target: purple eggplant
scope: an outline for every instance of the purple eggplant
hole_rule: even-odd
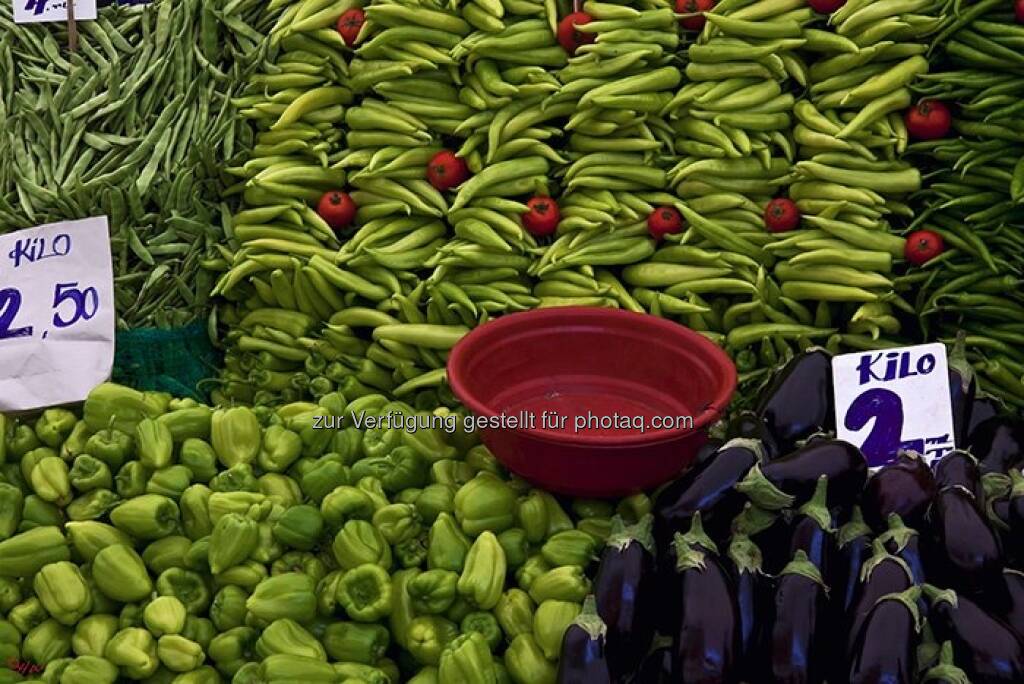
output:
[[[1006,412],[1006,406],[997,398],[992,396],[984,395],[979,392],[972,403],[969,425],[965,439],[969,442],[973,434],[979,425]]]
[[[861,501],[861,505],[865,521],[877,532],[884,530],[889,515],[894,512],[914,527],[919,527],[924,521],[928,507],[937,490],[936,483],[931,470],[918,453],[901,451],[895,460],[880,468],[868,481]]]
[[[860,583],[857,589],[852,608],[847,614],[845,622],[847,638],[846,644],[847,656],[851,656],[856,645],[856,638],[875,603],[883,596],[902,592],[914,585],[911,570],[903,560],[888,553],[881,542],[876,540],[873,546],[873,555],[863,566]]]
[[[607,626],[607,658],[610,670],[615,678],[620,679],[635,670],[650,646],[654,633],[654,617],[657,611],[655,576],[654,543],[651,531],[653,516],[647,514],[635,526],[623,527],[620,517],[613,518],[613,531],[606,542],[594,583],[594,591],[598,613]]]
[[[831,354],[822,348],[811,348],[795,357],[774,377],[757,409],[768,430],[772,434],[781,453],[787,453],[796,448],[798,442],[805,439],[816,432],[834,429],[834,401],[832,383]]]
[[[828,507],[848,510],[858,501],[867,477],[867,463],[860,450],[848,442],[831,439],[813,440],[793,453],[761,466],[755,466],[736,487],[758,506],[771,510],[796,507],[805,503],[813,496],[819,476],[828,477]]]
[[[930,524],[933,538],[927,549],[926,565],[930,575],[935,575],[934,580],[945,586],[952,587],[975,596],[989,583],[998,581],[1002,568],[1002,551],[999,539],[993,531],[971,493],[963,487],[955,486],[942,490],[937,496],[930,511]]]
[[[1024,639],[1024,573],[1010,569],[1004,569],[1002,579],[1003,589],[999,592],[1004,598],[996,613],[1003,620],[1020,636]]]
[[[699,684],[726,684],[739,681],[740,620],[735,599],[735,590],[730,573],[718,555],[715,544],[702,530],[700,513],[694,515],[690,531],[685,535],[677,533],[675,537],[677,581],[679,585],[677,627],[673,634],[673,659],[672,670],[678,681]]]
[[[939,662],[925,672],[921,680],[921,684],[971,684],[970,680],[962,669],[956,666],[954,659],[954,654],[952,642],[944,641],[940,649]]]
[[[810,562],[814,564],[826,579],[831,577],[833,559],[837,552],[834,530],[832,526],[832,518],[826,503],[828,478],[822,475],[819,479],[813,497],[800,508],[791,525],[792,534],[789,548],[791,557],[799,550],[804,551]]]
[[[929,622],[938,640],[952,642],[955,661],[965,672],[973,684],[1018,683],[1024,681],[1024,643],[1011,627],[1001,620],[987,613],[974,601],[951,590],[942,591],[930,585],[925,585],[924,590],[930,602]]]
[[[767,428],[762,418],[756,413],[752,411],[742,411],[736,415],[729,424],[728,435],[729,439],[740,438],[754,439],[760,442],[764,450],[765,459],[772,460],[780,455],[779,450],[774,438]]]
[[[645,658],[636,675],[632,680],[633,684],[673,684],[677,681],[672,672],[672,649],[668,646],[663,646],[652,650]]]
[[[851,610],[859,583],[861,571],[865,563],[872,555],[870,528],[863,521],[859,507],[855,507],[850,521],[840,528],[837,538],[838,547],[837,560],[833,567],[831,589],[836,610],[841,615],[846,615]]]
[[[921,548],[921,535],[915,530],[907,526],[897,514],[893,513],[889,515],[887,531],[878,537],[887,552],[903,560],[911,572],[913,581],[918,584],[925,582],[926,578],[924,554]]]
[[[965,334],[961,331],[957,336],[956,343],[948,358],[948,367],[950,398],[954,430],[954,445],[963,445],[971,425],[971,414],[977,389],[977,382],[975,373],[965,354]]]
[[[998,472],[1005,473],[1020,462],[1024,456],[1024,422],[1014,418],[998,416],[979,424],[971,434],[967,445],[970,452],[978,458],[982,472]]]
[[[746,499],[735,487],[755,465],[763,460],[763,450],[759,442],[748,439],[734,439],[721,446],[715,455],[666,487],[658,496],[655,504],[656,524],[656,536],[660,544],[668,543],[675,532],[683,532],[689,528],[693,515],[700,510],[706,530],[717,543],[727,538],[732,520],[741,512]]]
[[[848,679],[851,684],[875,684],[882,682],[889,684],[915,684],[917,677],[917,643],[921,625],[921,617],[917,606],[921,593],[921,587],[914,586],[900,593],[883,596],[874,605],[856,638]]]
[[[716,437],[709,437],[707,440],[698,450],[691,467],[695,468],[701,465],[717,452],[726,441]]]
[[[763,658],[765,636],[764,631],[765,617],[770,614],[772,596],[770,578],[763,572],[761,551],[745,534],[737,533],[733,537],[727,553],[735,571],[736,601],[740,624],[739,660],[741,668],[740,676],[745,681],[755,681],[759,673],[758,669]]]
[[[971,492],[982,507],[984,507],[985,495],[982,479],[982,474],[977,459],[967,451],[961,450],[953,450],[941,458],[935,466],[935,482],[939,489],[954,486],[961,486]]]
[[[772,618],[768,641],[770,676],[762,680],[783,684],[819,684],[825,680],[829,659],[830,632],[827,591],[820,573],[803,551],[797,551],[793,559],[783,570],[778,579],[774,597]]]
[[[557,684],[610,684],[614,681],[610,673],[606,655],[607,627],[598,614],[594,597],[590,595],[585,599],[582,611],[570,625],[564,634],[557,676]]]
[[[789,552],[789,544],[791,537],[791,526],[789,521],[784,515],[764,510],[747,501],[742,513],[735,519],[732,527],[734,536],[741,535],[748,537],[762,552],[762,568],[765,573],[772,576],[777,575],[792,558]]]

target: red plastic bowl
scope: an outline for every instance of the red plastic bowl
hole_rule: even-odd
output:
[[[447,364],[448,380],[456,397],[480,420],[492,421],[480,430],[484,443],[510,470],[546,489],[573,496],[614,497],[656,487],[684,470],[707,439],[706,428],[723,414],[736,387],[736,369],[726,354],[706,338],[682,326],[657,317],[612,309],[566,307],[536,310],[504,316],[474,329],[453,348]],[[676,425],[654,429],[651,420],[667,417]],[[560,428],[550,412],[566,419]]]

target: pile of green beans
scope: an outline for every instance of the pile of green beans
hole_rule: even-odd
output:
[[[969,358],[982,378],[984,390],[1018,407],[1024,406],[1024,296],[1021,289],[1024,264],[1024,126],[1020,121],[1024,88],[1024,61],[1018,52],[1024,44],[1024,31],[1002,4],[989,0],[969,7],[934,41],[934,56],[948,61],[948,69],[930,74],[915,87],[922,97],[937,98],[953,108],[955,137],[911,144],[909,150],[917,164],[928,170],[925,186],[912,200],[918,214],[913,227],[930,229],[944,238],[945,252],[910,277],[917,292],[915,303],[925,334],[948,340],[963,330]]]
[[[180,327],[206,315],[214,277],[204,267],[216,264],[222,236],[221,164],[245,153],[252,141],[229,100],[262,53],[273,14],[256,0],[158,0],[146,5],[101,7],[96,21],[80,22],[78,52],[67,52],[67,31],[63,23],[14,25],[9,2],[0,6],[0,233],[46,223],[104,214],[110,219],[118,328]]]

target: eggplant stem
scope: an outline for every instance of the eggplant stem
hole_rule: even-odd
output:
[[[721,446],[717,451],[721,452],[731,448],[741,448],[749,451],[755,454],[758,464],[765,462],[766,458],[765,450],[763,444],[760,440],[750,438],[738,437],[730,440]]]
[[[806,553],[802,549],[795,552],[793,559],[781,571],[780,575],[794,574],[798,574],[810,579],[818,584],[828,592],[828,588],[824,582],[820,571],[809,559]]]
[[[862,583],[868,581],[876,567],[887,560],[897,563],[905,572],[909,581],[913,582],[913,574],[908,564],[900,557],[890,554],[885,548],[880,538],[873,541],[873,555],[863,564],[860,574],[860,579]]]
[[[941,647],[939,664],[929,669],[924,676],[924,680],[939,680],[947,682],[947,684],[970,684],[970,680],[964,671],[955,665],[952,641],[944,641]]]
[[[875,603],[876,606],[883,601],[897,601],[904,605],[914,618],[915,632],[920,633],[922,626],[922,621],[920,612],[917,603],[920,598],[922,591],[921,587],[915,585],[901,592],[892,593],[881,596]]]
[[[763,556],[758,546],[747,535],[740,533],[734,535],[728,550],[728,555],[735,565],[738,572],[761,573],[762,569]]]
[[[597,640],[606,638],[607,632],[607,626],[600,616],[597,610],[595,597],[591,594],[585,598],[581,612],[575,619],[573,623],[581,629],[585,631],[592,640]]]
[[[883,543],[890,541],[896,544],[897,553],[903,550],[912,538],[918,535],[917,531],[910,528],[905,525],[901,517],[895,513],[891,513],[888,518],[889,529],[879,537]]]
[[[769,510],[780,510],[792,507],[795,497],[784,492],[771,483],[763,473],[756,463],[747,474],[744,479],[735,485],[736,489],[747,496],[751,501],[760,507]]]
[[[635,525],[627,526],[622,525],[621,517],[617,515],[612,518],[612,532],[607,539],[606,546],[621,551],[634,542],[641,544],[647,551],[653,553],[654,549],[653,528],[654,516],[646,513]],[[617,518],[619,525],[615,527]]]
[[[860,537],[867,537],[871,535],[871,528],[864,522],[861,510],[859,506],[855,506],[852,511],[851,518],[847,523],[840,528],[837,538],[837,543],[841,549]]]
[[[779,516],[771,511],[767,511],[748,501],[744,506],[744,510],[736,516],[731,525],[732,530],[734,534],[741,534],[749,536],[755,535],[771,527]]]
[[[810,500],[799,509],[799,513],[813,519],[824,532],[833,532],[832,523],[832,517],[827,505],[828,480],[827,476],[821,475],[817,481],[814,494]]]
[[[953,590],[942,590],[937,587],[926,583],[922,585],[923,592],[933,607],[936,603],[945,602],[949,603],[952,607],[956,608],[958,604],[957,593]]]

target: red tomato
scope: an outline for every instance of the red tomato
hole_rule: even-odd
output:
[[[715,0],[676,0],[675,7],[677,14],[691,14],[709,11],[715,6]],[[684,29],[692,31],[702,31],[705,25],[706,19],[703,15],[697,14],[697,15],[680,19],[680,24]]]
[[[523,225],[530,234],[539,237],[547,236],[554,233],[561,218],[559,207],[556,201],[549,197],[535,196],[528,200],[527,204],[529,211],[522,215]]]
[[[1016,22],[1020,24],[1024,24],[1024,0],[1016,0],[1015,5],[1015,16]]]
[[[799,226],[801,215],[799,209],[793,201],[787,198],[777,198],[770,201],[766,206],[764,214],[765,227],[773,233],[787,232],[793,230]]]
[[[344,12],[337,21],[337,30],[341,35],[347,46],[353,47],[365,21],[365,14],[363,10],[359,8],[353,8]]]
[[[595,34],[581,32],[577,30],[575,26],[590,23],[593,19],[588,13],[579,11],[569,14],[558,23],[557,39],[559,43],[568,54],[573,55],[579,46],[595,42],[596,38]]]
[[[351,224],[357,211],[357,205],[347,193],[340,191],[329,191],[322,196],[318,204],[317,211],[321,218],[336,232],[340,232]]]
[[[464,159],[458,157],[452,152],[448,150],[442,150],[435,155],[429,163],[427,170],[427,179],[437,190],[444,191],[459,186],[469,178],[469,171]]]
[[[846,0],[808,0],[808,4],[815,12],[823,14],[830,14],[836,11],[846,4]]]
[[[649,233],[657,240],[662,239],[665,235],[677,233],[681,232],[683,227],[683,219],[678,210],[673,207],[667,206],[663,206],[658,208],[650,214],[647,220]]]
[[[905,257],[911,264],[918,265],[924,264],[938,256],[944,251],[944,242],[941,236],[930,230],[918,230],[908,235],[904,253]]]
[[[906,127],[911,137],[918,140],[931,140],[945,137],[951,129],[952,119],[950,110],[946,104],[939,100],[922,100],[915,106],[908,110],[905,116]]]

